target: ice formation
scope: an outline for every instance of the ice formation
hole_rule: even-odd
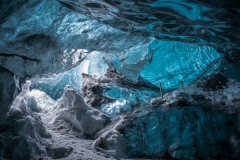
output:
[[[79,90],[81,90],[82,86],[82,79],[83,81],[82,75],[83,73],[90,74],[97,74],[101,75],[105,73],[108,67],[101,57],[101,53],[99,52],[94,51],[94,52],[89,53],[84,59],[81,64],[76,67],[75,67],[68,71],[50,76],[43,77],[35,76],[37,77],[31,79],[31,84],[30,89],[33,89],[31,88],[42,90],[55,100],[59,99],[63,93],[64,88],[66,85],[70,85]]]
[[[117,157],[123,158],[127,158],[127,148],[126,148],[124,139],[123,135],[119,134],[121,133],[115,130],[110,130],[104,133],[97,139],[95,141],[93,144],[93,148],[94,148],[101,151],[114,156]]]
[[[124,126],[123,133],[125,138],[129,156],[136,157],[155,157],[169,159],[173,158],[180,159],[189,159],[193,158],[204,159],[210,158],[218,159],[230,157],[234,159],[238,158],[240,150],[239,149],[240,142],[238,138],[237,123],[238,115],[233,115],[223,114],[216,112],[205,112],[202,108],[194,107],[182,107],[172,109],[166,112],[160,108],[151,108],[137,111],[123,121]]]
[[[231,114],[238,113],[240,109],[240,83],[235,80],[228,79],[218,74],[212,75],[195,83],[189,85],[182,89],[179,89],[165,94],[163,98],[155,98],[150,102],[154,105],[160,105],[164,107],[185,106],[194,106],[206,109],[207,110],[218,111],[227,113]]]
[[[79,131],[84,136],[90,138],[94,137],[94,134],[98,131],[103,128],[109,123],[111,122],[110,118],[106,115],[97,110],[90,107],[86,104],[84,100],[79,91],[78,91],[74,89],[70,86],[66,86],[64,90],[64,92],[62,96],[58,101],[59,106],[58,107],[62,109],[57,109],[57,116],[53,122],[59,124],[58,120],[63,120],[69,123],[73,126],[73,128]]]
[[[239,112],[240,100],[240,58],[239,54],[240,14],[238,0],[227,1],[203,0],[192,1],[188,0],[106,0],[102,1],[94,0],[1,0],[0,6],[0,159],[63,159],[67,160],[72,159],[144,159],[240,159],[240,116]]]
[[[29,84],[27,84],[23,87],[22,91],[16,98],[13,102],[12,105],[6,115],[2,117],[0,128],[1,132],[1,149],[0,156],[9,159],[29,159],[33,157],[42,157],[46,156],[46,152],[44,147],[42,146],[41,142],[43,138],[50,138],[51,136],[46,129],[39,115],[34,113],[36,111],[40,111],[35,100],[32,96],[28,95],[29,89],[28,90]]]
[[[134,110],[135,108],[139,108],[150,103],[151,97],[159,96],[158,88],[150,84],[142,82],[143,83],[133,84],[131,83],[115,69],[109,68],[105,75],[99,76],[93,76],[85,74],[83,76],[83,86],[82,91],[85,99],[87,103],[93,107],[102,109],[100,110],[105,113],[113,117],[114,117],[123,113],[125,114],[130,112]]]

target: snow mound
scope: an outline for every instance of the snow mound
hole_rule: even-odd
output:
[[[107,124],[111,122],[111,120],[108,116],[97,110],[88,106],[85,102],[80,92],[70,86],[66,86],[64,90],[64,92],[61,98],[57,101],[59,106],[55,109],[57,110],[55,119],[54,120],[54,125],[62,125],[63,123],[67,123],[71,125],[76,130],[81,133],[81,135],[85,138],[93,138],[95,133],[104,128]]]
[[[152,105],[159,105],[165,107],[166,109],[179,106],[192,106],[201,107],[208,111],[218,111],[223,112],[229,114],[235,114],[240,112],[240,85],[238,81],[232,79],[228,79],[218,74],[209,76],[204,79],[200,80],[185,87],[181,89],[175,90],[164,95],[163,98],[155,98],[151,100]]]
[[[109,130],[101,135],[100,137],[95,140],[93,144],[93,148],[107,154],[111,155],[115,157],[126,158],[127,156],[127,148],[126,148],[123,135],[121,135],[119,131],[115,130]]]
[[[40,116],[34,113],[36,111],[39,109],[34,97],[27,95],[28,91],[29,83],[28,83],[22,88],[22,92],[17,96],[5,117],[4,117],[0,124],[0,156],[9,159],[29,159],[33,157],[46,157],[46,152],[45,148],[41,143],[41,138],[50,138],[50,135],[43,124],[42,120]]]

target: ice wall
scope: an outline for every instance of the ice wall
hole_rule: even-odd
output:
[[[135,35],[140,35],[144,37],[152,37],[159,39],[174,41],[178,41],[196,44],[200,46],[210,46],[224,55],[222,59],[221,68],[220,72],[230,78],[234,78],[239,80],[239,71],[238,69],[240,65],[239,52],[239,29],[240,23],[239,19],[240,15],[239,8],[239,4],[238,0],[226,1],[218,1],[212,0],[208,1],[204,0],[193,1],[189,0],[151,0],[137,1],[127,0],[123,1],[119,0],[114,0],[100,1],[94,0],[90,2],[86,0],[57,0],[67,7],[75,11],[97,20],[103,23],[123,31],[132,33]]]
[[[120,115],[128,114],[132,112],[137,108],[149,105],[152,98],[155,97],[159,97],[159,92],[158,88],[153,86],[153,85],[141,83],[133,84],[131,83],[115,69],[109,68],[105,74],[101,76],[97,76],[86,74],[83,75],[83,79],[82,92],[84,96],[86,102],[93,107],[100,109],[101,111],[114,118],[115,116]]]
[[[109,25],[124,31],[131,32],[135,34],[140,34],[146,37],[156,37],[157,39],[174,40],[201,45],[206,45],[211,46],[223,53],[234,55],[234,52],[239,52],[239,25],[240,27],[239,18],[240,13],[238,0],[226,1],[218,1],[212,0],[208,1],[204,0],[193,1],[189,0],[145,0],[139,1],[127,0],[123,1],[119,0],[114,0],[100,1],[94,0],[90,2],[87,0],[58,0],[64,5],[80,13],[88,16]]]
[[[123,124],[127,124],[122,133],[124,134],[126,144],[129,152],[129,156],[138,157],[147,157],[164,158],[168,159],[173,158],[181,159],[193,157],[201,159],[205,159],[209,157],[213,157],[217,159],[226,157],[237,158],[239,154],[239,149],[240,141],[237,137],[237,115],[230,115],[213,112],[204,112],[201,108],[191,107],[182,107],[178,109],[176,108],[164,113],[161,108],[154,108],[141,110],[128,117]]]
[[[108,68],[107,63],[106,65],[101,57],[101,53],[96,51],[88,54],[84,59],[81,64],[76,67],[75,67],[68,71],[59,74],[49,75],[44,78],[40,78],[36,76],[35,78],[31,79],[32,84],[31,85],[30,89],[38,89],[45,92],[46,93],[51,97],[56,100],[62,96],[64,88],[66,85],[70,85],[79,90],[81,90],[82,82],[82,73],[93,74],[97,74],[101,75],[105,73],[107,68]]]
[[[1,32],[0,55],[0,65],[19,76],[22,81],[27,77],[31,77],[37,74],[41,77],[44,74],[52,74],[59,73],[77,66],[84,58],[88,54],[92,52],[100,52],[107,63],[120,71],[126,78],[135,83],[141,78],[146,80],[159,87],[160,79],[167,78],[163,80],[163,85],[165,89],[171,89],[175,88],[183,77],[187,77],[184,83],[187,84],[200,75],[209,67],[210,63],[218,58],[215,51],[207,47],[199,47],[198,51],[194,53],[185,48],[197,49],[197,46],[175,42],[165,42],[159,41],[157,37],[147,35],[142,32],[124,32],[108,25],[105,25],[84,15],[70,11],[55,1],[38,1],[33,0],[29,1],[21,1],[17,7],[13,1],[9,2],[9,8],[3,11],[7,18],[2,21],[0,32]],[[63,74],[58,78],[54,75],[51,81],[52,87],[46,87],[45,91],[51,95],[55,99],[59,98],[62,92],[50,93],[53,88],[63,90],[63,87],[54,87],[53,81],[60,85],[64,86],[64,83],[60,79],[67,79],[64,81],[70,81],[75,88],[80,89],[79,81],[76,79],[82,79],[76,74],[74,79],[67,76],[71,72]],[[158,66],[158,59],[154,59],[163,55],[162,50],[165,45],[165,52],[169,54],[169,58],[178,53],[180,57],[173,56],[177,59],[166,66],[165,60]],[[181,66],[172,70],[172,66],[178,64],[181,56],[187,59],[190,59],[194,62],[189,61],[187,66]],[[154,67],[163,71],[161,67],[169,68],[160,75],[155,73]],[[174,48],[180,45],[183,49],[177,52]],[[141,25],[133,27],[142,30]],[[71,74],[73,75],[79,71],[74,70]],[[7,10],[14,6],[12,12]],[[195,69],[197,73],[190,73]],[[178,73],[179,76],[171,77]],[[7,5],[5,2],[0,5]],[[154,26],[151,30],[156,30]],[[188,54],[191,58],[186,58]],[[187,67],[188,72],[184,72]],[[235,76],[239,74],[233,72]],[[200,64],[194,66],[194,63]],[[95,10],[97,14],[99,10]],[[223,64],[220,68],[224,68]],[[206,53],[211,52],[211,54]]]
[[[110,44],[116,47],[110,48],[105,48],[106,52],[95,51],[89,54],[80,65],[66,72],[46,78],[35,78],[32,82],[34,81],[32,88],[36,88],[44,91],[49,94],[52,98],[56,99],[59,98],[62,93],[63,89],[66,84],[70,84],[77,89],[81,90],[82,77],[81,76],[82,73],[103,75],[106,71],[107,66],[109,65],[115,68],[132,83],[137,83],[143,80],[159,88],[160,81],[164,90],[172,90],[181,87],[181,80],[184,86],[192,82],[213,73],[220,67],[221,59],[220,54],[210,47],[203,46],[201,47],[191,44],[179,42],[161,41],[152,39],[141,42],[136,36],[132,35],[129,37],[128,35],[124,35],[120,41],[114,41]],[[131,41],[127,39],[131,37]],[[124,103],[123,101],[118,103]],[[125,49],[122,47],[125,46]]]
[[[143,79],[158,87],[161,81],[163,89],[170,90],[181,87],[181,80],[184,86],[196,80],[213,73],[220,65],[221,61],[219,53],[214,50],[213,48],[204,46],[200,47],[196,45],[178,42],[170,41],[158,41],[156,40],[148,46],[150,51],[154,55],[152,55],[151,59],[143,70],[141,70],[140,75]]]

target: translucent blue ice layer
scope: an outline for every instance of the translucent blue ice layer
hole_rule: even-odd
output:
[[[141,81],[145,81],[151,85],[159,87],[160,81],[164,90],[165,91],[172,90],[188,84],[206,75],[213,73],[219,66],[220,60],[220,56],[213,48],[180,42],[172,41],[164,41],[158,40],[152,37],[144,37],[140,35],[121,31],[85,17],[85,21],[80,24],[70,23],[71,32],[68,35],[67,43],[70,43],[76,34],[83,36],[79,40],[79,44],[82,48],[86,48],[80,50],[72,48],[73,52],[82,52],[89,55],[82,61],[80,65],[65,72],[47,77],[35,78],[31,80],[32,82],[31,89],[35,88],[44,91],[55,100],[61,97],[63,90],[66,85],[70,85],[79,90],[81,90],[82,84],[82,73],[103,75],[106,71],[109,65],[115,68],[131,82],[137,84]],[[146,88],[138,89],[130,89],[125,86],[109,85],[106,88],[102,94],[115,100],[114,102],[102,105],[101,110],[107,114],[113,116],[133,109],[133,106],[139,106],[148,104],[151,99],[159,96],[159,92]],[[73,56],[73,62],[80,57]]]
[[[111,103],[104,104],[101,106],[101,110],[108,115],[111,115],[109,116],[113,117],[120,114],[130,112],[128,111],[132,111],[137,108],[149,105],[152,98],[154,97],[158,97],[159,95],[159,91],[157,90],[152,89],[148,88],[140,87],[138,89],[130,88],[124,88],[122,85],[122,87],[115,85],[117,86],[108,86],[104,88],[102,95],[110,98],[115,99],[115,101]]]
[[[105,73],[108,67],[104,62],[101,56],[100,52],[92,52],[88,54],[88,55],[81,64],[76,67],[71,69],[71,70],[58,74],[49,76],[50,77],[35,78],[31,79],[32,82],[31,89],[38,89],[45,92],[46,93],[52,98],[56,100],[61,97],[61,96],[66,85],[70,85],[79,90],[81,90],[82,82],[82,73],[93,74],[99,74],[101,75]]]
[[[143,79],[149,82],[158,87],[161,81],[163,89],[171,90],[177,88],[181,87],[182,83],[186,85],[203,76],[211,74],[219,67],[220,63],[220,54],[210,47],[204,46],[199,47],[197,45],[178,42],[170,41],[160,41],[156,40],[149,45],[149,50],[153,55],[150,62],[146,66],[141,72],[140,75]]]

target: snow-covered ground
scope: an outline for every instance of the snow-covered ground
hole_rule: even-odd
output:
[[[63,96],[59,100],[55,101],[49,97],[46,93],[38,90],[29,91],[30,80],[23,87],[21,93],[16,98],[11,107],[10,111],[5,119],[6,124],[10,123],[14,124],[18,124],[19,121],[23,121],[24,125],[19,126],[19,128],[13,127],[17,135],[12,134],[8,134],[12,143],[14,140],[14,136],[22,135],[21,139],[26,143],[20,142],[21,145],[12,144],[12,149],[11,154],[16,155],[16,156],[6,156],[14,160],[18,154],[20,159],[40,159],[38,158],[47,159],[56,159],[75,160],[79,159],[84,160],[97,160],[114,159],[122,157],[121,152],[114,147],[118,142],[119,136],[122,145],[123,141],[117,130],[110,133],[117,133],[118,135],[109,136],[109,131],[102,136],[101,141],[104,141],[104,146],[108,148],[102,148],[103,153],[99,152],[94,148],[98,147],[102,145],[98,140],[94,140],[94,134],[112,122],[108,116],[97,110],[88,106],[84,101],[79,92],[69,86],[65,88]],[[8,150],[6,148],[10,146],[6,144],[1,152],[4,154],[8,154]],[[11,117],[15,116],[15,120],[10,121]],[[26,149],[30,147],[30,151]],[[0,160],[2,155],[0,153]]]
[[[34,97],[37,102],[37,103],[42,110],[39,114],[41,116],[43,123],[47,130],[51,135],[50,139],[47,138],[43,139],[44,143],[49,145],[50,149],[66,148],[61,151],[60,150],[60,154],[64,154],[64,152],[67,152],[67,149],[71,151],[71,153],[65,157],[63,158],[59,158],[60,159],[66,159],[64,160],[75,159],[88,160],[93,159],[91,160],[100,159],[116,159],[112,157],[113,156],[103,154],[96,151],[91,146],[94,140],[90,140],[79,138],[78,137],[72,126],[71,126],[66,123],[56,127],[53,123],[52,125],[52,119],[56,117],[55,113],[53,111],[55,106],[56,107],[57,106],[57,102],[51,99],[48,95],[41,91],[37,90],[32,90],[29,95],[35,96]],[[54,159],[55,159],[58,157],[56,157],[53,152]],[[52,154],[50,150],[48,154]]]

